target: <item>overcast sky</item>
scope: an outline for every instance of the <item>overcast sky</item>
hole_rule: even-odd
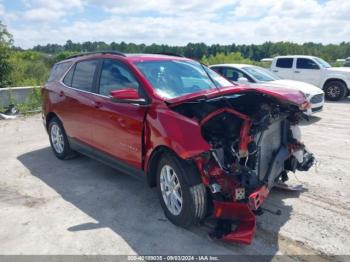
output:
[[[0,0],[0,20],[8,26],[8,30],[13,34],[16,47],[29,48],[37,44],[58,43],[63,44],[69,39],[75,42],[92,41],[119,42],[123,41],[148,44],[155,43],[174,45],[183,45],[189,42],[198,42],[227,44],[234,43],[240,44],[261,43],[267,41],[291,41],[301,43],[306,42],[337,43],[344,41],[350,41],[350,0],[332,0],[328,1],[304,0],[179,0],[73,0]]]

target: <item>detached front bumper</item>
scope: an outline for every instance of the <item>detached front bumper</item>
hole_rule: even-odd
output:
[[[214,231],[211,235],[214,238],[221,239],[225,241],[250,245],[255,234],[256,226],[256,214],[261,214],[261,206],[265,201],[274,185],[274,184],[269,185],[264,185],[258,188],[253,192],[249,194],[248,198],[243,202],[229,202],[214,200],[214,216],[217,220],[217,225]],[[314,158],[313,154],[304,149],[302,157],[302,161],[297,163],[295,168],[301,171],[307,171],[314,164]],[[232,229],[232,224],[238,221],[238,226],[234,229]],[[272,177],[272,181],[275,181],[275,177]]]
[[[218,219],[218,223],[214,231],[211,235],[212,237],[224,240],[225,241],[249,245],[251,243],[255,233],[256,227],[256,217],[253,211],[258,209],[266,199],[269,193],[269,191],[266,186],[263,186],[248,196],[249,201],[246,203],[232,202],[214,201],[214,217]],[[238,226],[232,231],[232,222],[237,220]]]

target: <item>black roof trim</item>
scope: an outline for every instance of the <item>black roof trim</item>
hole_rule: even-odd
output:
[[[78,57],[89,55],[100,54],[110,54],[117,55],[125,57],[127,56],[123,53],[118,51],[97,51],[95,52],[87,52],[81,53],[67,57],[65,60]]]

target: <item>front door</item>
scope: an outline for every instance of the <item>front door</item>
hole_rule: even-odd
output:
[[[102,62],[100,73],[98,88],[94,101],[95,105],[94,118],[94,127],[92,130],[92,134],[94,145],[98,149],[119,160],[141,170],[142,166],[142,145],[143,125],[146,109],[144,106],[128,103],[120,103],[114,102],[109,98],[110,91],[127,88],[134,88],[138,90],[141,88],[139,83],[127,66],[115,60],[107,59]]]
[[[295,80],[309,83],[318,86],[321,78],[321,70],[318,64],[312,60],[308,58],[297,58],[296,65],[296,67],[293,73],[293,80]]]

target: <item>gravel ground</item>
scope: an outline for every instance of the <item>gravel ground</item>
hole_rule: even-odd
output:
[[[350,140],[350,98],[339,102],[326,104],[324,110],[302,127],[304,141],[317,158],[317,165],[308,172],[299,172],[290,176],[290,183],[303,185],[305,189],[301,194],[274,189],[264,207],[274,210],[280,209],[283,213],[279,216],[267,212],[258,218],[258,226],[257,233],[252,245],[246,246],[225,244],[219,241],[211,241],[207,238],[208,226],[197,227],[190,230],[179,228],[171,224],[163,214],[155,190],[147,187],[144,183],[116,171],[98,162],[83,156],[69,161],[61,161],[55,158],[49,147],[48,137],[42,125],[40,114],[14,120],[0,120],[0,254],[264,254],[268,255],[283,254],[300,254],[337,255],[350,254],[350,156],[349,152]]]

